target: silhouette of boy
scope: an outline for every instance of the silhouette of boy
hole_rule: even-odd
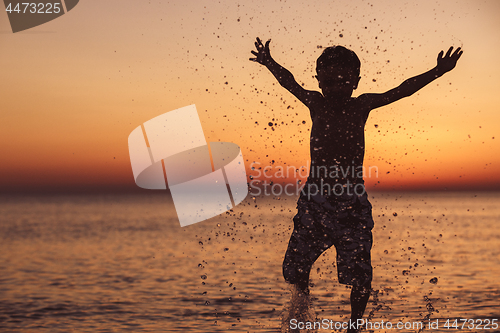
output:
[[[289,71],[281,66],[271,57],[269,47],[270,40],[263,45],[259,37],[255,43],[257,51],[251,51],[257,57],[249,59],[264,65],[275,76],[279,83],[309,108],[312,124],[310,143],[311,165],[308,179],[297,203],[298,212],[294,218],[294,227],[283,263],[283,272],[285,280],[290,283],[301,293],[305,295],[309,294],[308,284],[311,267],[319,256],[334,244],[336,248],[338,276],[340,284],[352,285],[351,298],[351,318],[347,332],[358,332],[357,320],[362,318],[370,295],[372,276],[372,270],[370,252],[372,244],[372,208],[365,191],[362,171],[364,154],[364,127],[370,111],[411,95],[440,76],[454,68],[463,51],[450,47],[446,54],[442,50],[438,55],[436,67],[422,74],[404,81],[400,86],[381,94],[363,94],[355,98],[351,96],[360,79],[360,61],[354,52],[341,46],[327,47],[317,61],[317,78],[321,92],[306,90],[299,85]]]

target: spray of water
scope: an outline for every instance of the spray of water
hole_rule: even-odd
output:
[[[282,313],[281,318],[281,333],[297,333],[301,332],[316,333],[316,330],[305,329],[301,330],[297,328],[292,329],[291,326],[294,327],[298,325],[290,325],[291,321],[295,319],[297,323],[302,322],[304,323],[309,322],[320,321],[316,318],[316,314],[312,306],[311,296],[305,294],[299,289],[293,285],[291,285],[291,300],[285,306]]]

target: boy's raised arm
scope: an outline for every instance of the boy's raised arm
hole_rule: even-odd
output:
[[[453,47],[450,47],[445,56],[443,56],[444,52],[442,50],[438,55],[436,67],[424,73],[406,80],[400,86],[381,94],[365,94],[358,97],[366,99],[366,103],[370,106],[370,109],[374,109],[391,103],[400,99],[411,95],[442,75],[451,70],[455,67],[458,60],[463,52],[459,46],[452,55]]]
[[[257,62],[265,66],[276,78],[281,85],[289,91],[303,103],[309,107],[318,96],[319,92],[306,90],[299,85],[294,78],[291,72],[280,65],[271,57],[269,47],[270,39],[263,45],[259,37],[257,37],[255,44],[257,51],[250,51],[257,57],[249,59],[252,61]]]

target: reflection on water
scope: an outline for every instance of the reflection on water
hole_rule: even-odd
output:
[[[204,222],[183,228],[179,227],[164,195],[148,194],[127,196],[3,197],[0,201],[0,330],[22,332],[120,332],[124,331],[175,332],[280,332],[280,315],[290,298],[290,292],[281,275],[281,264],[291,230],[296,198],[249,198],[231,212]],[[500,318],[500,230],[497,225],[500,219],[499,193],[370,193],[376,223],[372,253],[374,269],[373,293],[366,314],[373,321],[411,321],[445,318]],[[337,283],[334,249],[320,256],[311,273],[313,306],[319,318],[344,321],[349,314],[349,289]]]

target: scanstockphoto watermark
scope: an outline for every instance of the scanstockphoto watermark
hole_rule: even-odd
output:
[[[262,167],[258,161],[251,164],[251,170],[249,186],[250,194],[254,196],[280,196],[284,195],[289,196],[303,194],[309,197],[314,196],[319,194],[341,196],[346,195],[361,195],[365,193],[365,189],[363,179],[368,178],[378,178],[378,166],[341,166],[337,165],[327,166],[322,166],[312,165],[310,169],[304,166],[298,167],[291,165],[285,167],[281,166],[268,166]],[[307,184],[302,181],[309,177],[312,181]],[[275,181],[280,179],[284,179],[283,184]]]
[[[390,330],[394,329],[399,330],[405,329],[406,330],[423,330],[425,326],[428,328],[434,327],[430,324],[426,325],[420,321],[410,322],[404,322],[400,321],[395,323],[388,321],[372,321],[361,319],[354,321],[351,320],[343,322],[335,321],[328,319],[323,319],[320,321],[299,321],[296,319],[291,319],[289,323],[289,328],[293,330],[297,329],[304,330],[349,330],[347,329],[356,330],[363,328],[370,330]]]
[[[300,321],[292,318],[289,322],[289,328],[295,330],[295,329],[306,330],[358,330],[363,328],[369,331],[380,330],[418,330],[418,332],[425,330],[437,330],[441,328],[447,330],[487,330],[485,331],[493,330],[497,331],[499,327],[498,318],[494,319],[471,319],[462,318],[458,319],[438,319],[423,321],[404,322],[402,321],[394,322],[381,320],[379,321],[372,321],[363,319],[351,320],[343,322],[335,321],[328,319],[323,319],[319,321]]]

